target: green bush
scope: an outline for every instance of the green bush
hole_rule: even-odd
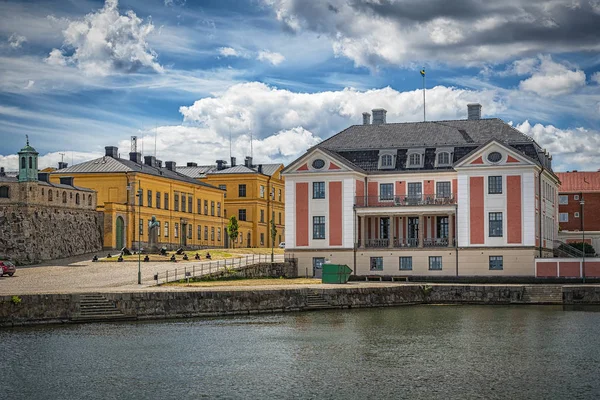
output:
[[[585,248],[585,252],[586,256],[592,256],[596,254],[594,247],[588,243],[578,242],[576,243],[569,243],[570,246],[575,248],[580,251],[583,251],[584,246]]]
[[[11,298],[11,302],[15,305],[21,304],[22,300],[19,296],[13,295]]]

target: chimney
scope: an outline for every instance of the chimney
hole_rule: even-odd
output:
[[[39,172],[38,175],[38,181],[42,182],[46,182],[49,183],[49,173],[45,172]],[[0,175],[1,177],[1,172]]]
[[[222,170],[227,168],[227,162],[224,160],[216,160],[217,168],[217,170]]]
[[[4,167],[0,167],[0,176],[6,176]]]
[[[245,159],[244,165],[249,168],[252,168],[252,161],[253,163],[252,157],[248,156],[246,156]]]
[[[371,114],[367,112],[363,112],[362,114],[363,118],[363,125],[369,125],[371,123],[370,120]]]
[[[145,156],[144,159],[144,163],[149,166],[154,167],[156,167],[156,158],[153,156]]]
[[[114,158],[118,158],[118,147],[114,146],[106,146],[105,149],[105,156]]]
[[[58,170],[64,169],[68,167],[68,163],[64,162],[60,161],[62,162],[58,162]]]
[[[158,168],[162,168],[162,160],[156,160],[156,165]]]
[[[264,165],[260,164],[258,166],[258,173],[261,173],[262,175],[263,171],[263,166]]]
[[[187,162],[187,167],[196,167],[198,166],[197,163],[193,162]]]
[[[386,114],[388,112],[384,109],[381,108],[377,109],[373,109],[372,112],[373,116],[373,120],[372,124],[374,125],[385,124],[386,122]]]
[[[176,171],[176,162],[172,161],[166,161],[165,164],[167,169],[171,171]]]
[[[236,165],[236,157],[231,157],[230,159],[231,163],[231,167],[235,167]]]
[[[138,164],[142,164],[142,157],[141,153],[137,152],[131,152],[130,151],[129,156],[130,161],[132,161]]]
[[[468,120],[477,120],[481,119],[481,108],[482,108],[481,104],[477,103],[469,103],[471,104],[467,104],[468,110]]]
[[[73,183],[74,178],[71,176],[67,176],[65,177],[60,177],[60,184],[64,185],[73,186],[74,186]]]

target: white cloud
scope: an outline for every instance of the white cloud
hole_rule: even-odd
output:
[[[10,47],[14,49],[20,48],[21,47],[23,43],[27,41],[27,37],[17,34],[18,33],[14,33],[9,37],[8,42]]]
[[[591,76],[591,80],[596,83],[599,84],[600,84],[600,72],[596,72]]]
[[[239,54],[238,51],[233,48],[229,47],[222,47],[218,49],[220,55],[226,57],[238,57],[240,56],[240,52]]]
[[[598,148],[600,148],[600,132],[583,128],[560,129],[552,125],[532,124],[527,120],[521,124],[516,126],[517,129],[535,139],[538,144],[549,151],[553,158],[553,169],[556,171],[562,171],[575,168],[581,170],[597,170],[600,166],[600,162],[598,159]]]
[[[34,86],[35,82],[34,80],[29,80],[27,84],[24,88],[24,90],[28,90],[32,88]]]
[[[261,61],[265,61],[270,63],[275,66],[279,65],[280,64],[284,61],[285,61],[285,57],[281,54],[276,52],[272,52],[265,50],[261,51],[259,51],[257,56],[257,60]]]
[[[546,96],[553,97],[570,93],[584,86],[586,82],[586,74],[580,69],[573,70],[562,64],[554,62],[550,56],[540,56],[541,62],[539,66],[530,78],[520,82],[519,87],[522,90],[533,92],[541,96]]]
[[[117,0],[106,0],[103,8],[95,12],[88,14],[81,20],[72,21],[63,32],[64,38],[64,46],[63,50],[53,49],[46,60],[49,64],[58,65],[73,64],[90,76],[104,76],[117,72],[134,72],[142,68],[150,69],[156,72],[163,72],[163,67],[156,61],[157,55],[148,45],[147,38],[154,28],[152,22],[145,23],[132,11],[128,11],[123,15],[119,13]]]

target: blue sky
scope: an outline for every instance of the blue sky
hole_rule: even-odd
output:
[[[208,164],[229,157],[230,139],[233,156],[242,159],[252,151],[256,161],[288,163],[313,145],[352,124],[361,123],[361,112],[381,107],[388,109],[388,122],[422,120],[422,82],[419,70],[424,66],[427,72],[427,119],[465,119],[467,102],[482,103],[484,117],[500,117],[530,135],[553,154],[556,170],[600,168],[597,155],[600,142],[600,3],[596,0],[541,1],[507,0],[500,4],[474,0],[447,1],[381,0],[303,0],[193,1],[189,0],[13,1],[0,2],[0,166],[16,170],[16,152],[23,146],[26,133],[41,155],[41,166],[54,166],[64,153],[65,161],[77,163],[101,155],[105,145],[117,145],[126,157],[131,134],[141,137],[146,155],[156,152],[159,159]]]

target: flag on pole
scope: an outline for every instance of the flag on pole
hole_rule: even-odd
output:
[[[425,74],[425,70],[423,68],[420,72],[420,73],[424,78]]]

